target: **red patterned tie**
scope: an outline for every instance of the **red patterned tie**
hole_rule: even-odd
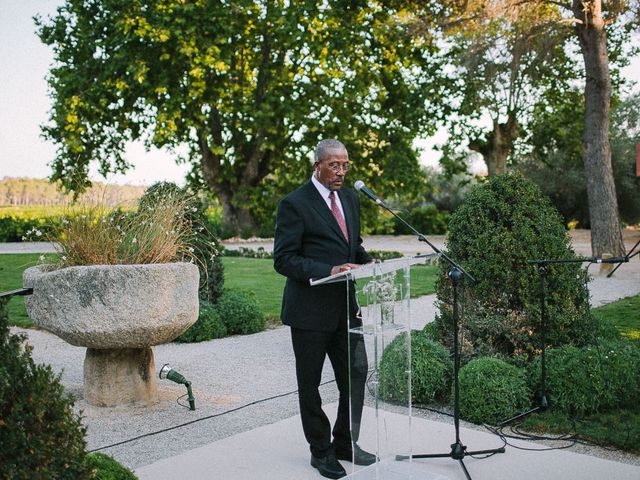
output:
[[[329,196],[331,203],[331,209],[332,213],[336,220],[347,242],[349,241],[349,237],[347,228],[345,220],[337,204],[334,191],[331,191]]]

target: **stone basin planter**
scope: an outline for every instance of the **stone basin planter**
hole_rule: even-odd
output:
[[[157,387],[152,346],[169,342],[189,328],[198,319],[198,294],[199,272],[195,264],[174,263],[135,265],[91,265],[56,269],[48,264],[26,269],[23,275],[23,286],[33,289],[33,294],[24,298],[27,311],[34,324],[57,335],[72,345],[87,347],[84,365],[84,397],[87,402],[96,406],[112,406],[135,402],[157,402]]]

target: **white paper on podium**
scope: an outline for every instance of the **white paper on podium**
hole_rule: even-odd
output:
[[[354,280],[371,277],[395,271],[408,266],[427,263],[431,259],[439,256],[439,254],[429,254],[405,257],[387,260],[388,261],[370,263],[362,265],[355,269],[342,272],[318,279],[310,279],[310,285],[313,286],[350,280]]]

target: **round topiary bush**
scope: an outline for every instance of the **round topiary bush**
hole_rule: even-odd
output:
[[[227,336],[227,329],[215,305],[201,299],[199,306],[199,313],[198,320],[182,334],[174,340],[177,342],[184,343],[191,343],[205,341],[217,338],[221,338]]]
[[[444,399],[448,393],[453,365],[449,353],[446,348],[433,340],[425,332],[413,330],[411,334],[411,365],[412,377],[411,386],[413,403],[428,404],[437,399]],[[382,355],[379,370],[379,388],[380,395],[384,400],[403,403],[407,401],[408,379],[407,369],[408,357],[407,334],[403,332],[394,339],[385,349]]]
[[[91,453],[87,455],[88,465],[95,470],[94,480],[137,480],[138,478],[133,472],[119,463],[111,457],[102,453]]]
[[[640,352],[638,348],[623,340],[607,340],[600,344],[583,347],[566,346],[546,351],[546,364],[545,389],[550,407],[561,410],[572,415],[586,415],[600,411],[635,404],[640,396],[640,380],[637,375],[640,370]],[[541,359],[537,358],[529,367],[530,386],[538,395],[541,390]]]
[[[266,323],[264,315],[260,309],[254,294],[251,292],[235,289],[225,289],[219,300],[215,306],[217,313],[226,327],[228,335],[239,334],[249,334],[259,332],[265,329]]]
[[[460,369],[459,376],[460,400],[460,414],[462,418],[475,423],[486,423],[493,424],[511,417],[520,412],[530,405],[530,391],[527,385],[527,375],[525,369],[520,369],[497,358],[487,357],[481,357],[473,360]]]
[[[84,432],[79,416],[72,411],[73,400],[66,395],[59,378],[48,365],[36,365],[31,356],[31,348],[24,344],[25,335],[10,335],[5,314],[0,314],[0,469],[2,478],[21,479],[47,478],[80,480],[93,478],[91,468],[86,460]]]
[[[477,281],[473,283],[465,282],[460,291],[460,299],[464,312],[461,333],[463,340],[463,355],[473,358],[481,355],[504,357],[524,354],[531,357],[540,349],[540,278],[536,266],[526,262],[533,259],[568,259],[576,258],[560,216],[538,187],[517,174],[506,174],[490,178],[487,182],[471,189],[462,205],[452,214],[447,241],[447,255],[462,265]],[[546,325],[548,345],[558,346],[570,343],[583,345],[592,339],[593,322],[588,310],[588,292],[586,286],[586,275],[579,264],[555,264],[550,266],[546,278]],[[452,338],[452,295],[451,284],[447,276],[449,265],[440,261],[440,278],[437,283],[437,296],[440,313],[436,320],[447,338]]]

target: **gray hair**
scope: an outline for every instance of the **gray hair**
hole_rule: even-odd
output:
[[[335,139],[324,139],[319,142],[316,147],[314,153],[314,163],[319,162],[327,156],[327,150],[332,149],[342,149],[346,151],[346,148],[343,143]]]

